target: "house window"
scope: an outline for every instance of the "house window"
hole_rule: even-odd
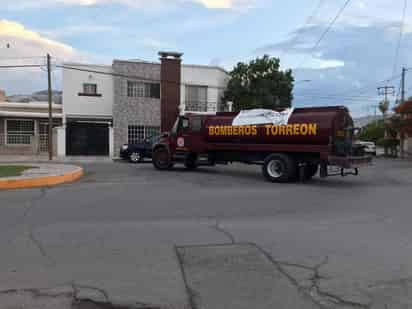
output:
[[[155,135],[159,135],[160,133],[160,127],[152,126],[146,126],[145,129],[145,138],[147,138],[151,137]]]
[[[7,139],[6,137],[7,144],[16,145],[30,145],[32,138],[35,134],[35,129],[34,120],[12,120],[6,120],[7,134]]]
[[[85,94],[92,95],[96,95],[97,93],[97,84],[94,84],[86,83],[84,84],[83,85],[83,93]]]
[[[127,81],[127,96],[130,97],[143,97],[156,98],[160,98],[160,84],[158,83],[148,83],[131,81]]]
[[[83,92],[77,94],[80,96],[90,96],[101,97],[102,95],[98,93],[97,92],[97,84],[87,83],[83,83]]]
[[[133,125],[129,125],[131,126],[128,126],[128,143],[131,144],[139,143],[145,139],[157,134],[160,134],[160,127],[152,126]]]
[[[206,86],[201,86],[187,85],[185,90],[185,101],[186,109],[187,111],[206,112],[207,110],[207,93],[208,87]]]

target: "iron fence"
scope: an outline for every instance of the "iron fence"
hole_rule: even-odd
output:
[[[5,147],[24,146],[31,147],[34,153],[48,152],[48,135],[46,134],[35,135],[29,134],[19,134],[9,133],[7,134],[0,134],[0,146]]]

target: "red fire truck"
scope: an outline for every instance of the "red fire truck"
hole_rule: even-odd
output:
[[[263,174],[267,180],[274,182],[284,182],[311,179],[320,169],[320,176],[325,177],[333,175],[358,175],[358,168],[371,162],[371,157],[364,155],[362,148],[353,144],[354,127],[352,119],[347,108],[342,106],[330,107],[296,108],[290,115],[286,123],[282,124],[267,123],[234,125],[234,120],[239,113],[193,114],[186,114],[178,118],[171,132],[165,133],[158,143],[153,146],[153,161],[154,167],[160,170],[167,170],[177,163],[183,163],[187,169],[193,169],[201,165],[227,164],[234,162],[261,165]],[[328,166],[335,166],[338,172],[332,173],[328,170]]]

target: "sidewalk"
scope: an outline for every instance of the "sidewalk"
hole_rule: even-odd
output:
[[[54,164],[48,164],[30,163],[31,168],[23,172],[20,176],[8,177],[0,177],[0,190],[5,189],[18,189],[39,187],[52,186],[77,180],[83,175],[83,168],[74,165]],[[11,163],[14,165],[23,165],[23,163]],[[0,166],[8,164],[0,163]]]
[[[113,159],[109,157],[105,156],[68,156],[64,157],[54,157],[52,161],[54,163],[112,163]],[[0,163],[33,162],[50,162],[48,156],[40,155],[42,156],[16,156],[0,155]]]

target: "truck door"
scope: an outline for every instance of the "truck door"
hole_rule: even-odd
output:
[[[192,152],[198,153],[202,152],[202,140],[203,142],[202,133],[203,121],[203,117],[199,116],[194,116],[190,118],[190,133],[188,137],[187,138],[187,148]]]
[[[179,129],[177,134],[176,143],[176,150],[179,151],[189,152],[193,152],[197,153],[201,151],[202,139],[202,117],[198,116],[194,116],[189,118],[181,117],[180,122]]]

